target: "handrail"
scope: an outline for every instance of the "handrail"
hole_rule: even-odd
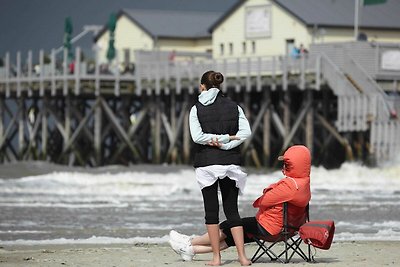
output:
[[[344,83],[343,85],[346,87],[345,91],[350,88],[354,90],[356,90],[353,85],[349,82],[345,75],[340,69],[326,54],[322,52],[321,54],[321,58],[329,64],[330,68],[332,68],[335,75],[335,77],[332,77],[332,73],[328,71],[329,72],[325,71],[323,74],[328,81],[329,85],[336,88],[332,88],[334,92],[335,92],[339,95],[342,95],[338,93],[341,90],[337,87],[341,86],[337,85],[337,81],[340,81]],[[321,67],[322,71],[324,71],[324,67]]]
[[[356,66],[356,68],[350,68],[351,71],[357,70],[361,71],[362,74],[365,79],[366,77],[366,79],[370,86],[371,85],[372,85],[372,89],[376,91],[382,96],[382,100],[384,101],[387,112],[387,115],[390,115],[392,111],[392,109],[388,103],[386,98],[387,96],[385,92],[383,90],[377,83],[366,71],[354,58],[347,54],[346,57],[348,60]]]

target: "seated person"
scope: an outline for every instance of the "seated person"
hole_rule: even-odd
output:
[[[284,161],[282,170],[284,178],[264,189],[262,195],[253,203],[253,207],[258,209],[255,217],[246,217],[242,219],[245,243],[253,242],[252,236],[271,236],[279,234],[283,226],[283,203],[288,201],[288,218],[293,220],[295,218],[303,218],[305,210],[311,198],[310,183],[311,155],[307,147],[300,145],[296,145],[291,147],[281,156],[277,159]],[[184,261],[191,261],[195,254],[199,254],[212,252],[209,238],[207,233],[200,236],[190,236],[184,235],[172,230],[170,233],[170,238],[169,242],[173,250],[181,256]],[[223,250],[231,246],[235,246],[233,238],[227,221],[220,223],[220,249]]]

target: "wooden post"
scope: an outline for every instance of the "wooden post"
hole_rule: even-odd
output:
[[[8,51],[5,56],[5,74],[6,82],[5,80],[6,86],[6,98],[10,97],[10,55]]]
[[[39,55],[40,73],[40,79],[39,86],[40,84],[39,95],[42,97],[44,94],[44,51],[42,50],[40,50]]]
[[[288,56],[284,56],[282,59],[282,89],[285,93],[287,91],[288,87],[288,60],[289,60]]]
[[[19,110],[18,123],[18,145],[19,143],[18,152],[18,159],[21,160],[23,156],[23,152],[25,144],[24,139],[24,120],[25,110],[24,105],[25,107],[24,99],[25,98],[22,97],[18,98],[18,106]]]
[[[95,96],[99,96],[100,94],[100,72],[99,55],[99,49],[96,49],[95,52]]]
[[[191,139],[189,125],[189,109],[191,108],[189,105],[189,98],[187,92],[185,92],[184,99],[185,102],[189,108],[188,110],[182,110],[182,112],[185,112],[185,116],[183,126],[183,158],[184,163],[188,164],[190,161],[190,147]]]
[[[101,139],[102,119],[102,111],[100,103],[100,100],[97,100],[96,103],[95,111],[94,124],[94,150],[96,162],[97,166],[101,166],[102,162],[102,156]],[[100,95],[99,97],[96,98],[100,98]]]
[[[289,91],[288,90],[284,90],[283,92],[282,90],[283,98],[283,122],[285,129],[285,133],[288,134],[290,129],[290,104],[291,100],[290,98]]]
[[[173,134],[174,138],[177,138],[177,131],[176,112],[176,95],[175,91],[171,91],[170,97],[171,101],[170,117],[171,119],[171,127]],[[175,146],[172,151],[171,156],[171,161],[172,163],[176,163],[177,161],[177,151],[178,153],[176,146]],[[181,112],[186,112],[182,110]]]
[[[271,111],[270,90],[269,88],[263,92],[264,102],[267,102],[268,104],[266,111],[263,118],[263,160],[264,166],[268,166],[269,159],[271,155],[271,147],[270,143],[271,133]]]
[[[65,106],[64,104],[65,112],[65,116],[64,121],[65,119],[64,126],[65,131],[64,140],[64,146],[63,150],[65,150],[66,149],[69,142],[70,142],[71,130],[71,98],[68,94],[65,98]]]
[[[55,49],[52,49],[51,52],[51,95],[54,96],[56,95],[56,79],[55,81],[56,75],[56,54]]]
[[[21,53],[19,50],[17,53],[17,68],[16,72],[17,76],[17,97],[20,97],[21,95]]]
[[[47,159],[47,151],[48,133],[48,126],[47,113],[47,109],[48,101],[46,96],[45,95],[43,99],[42,110],[43,108],[42,117],[42,143],[41,141],[42,149],[42,154],[41,159],[46,161]]]
[[[322,61],[321,55],[318,55],[316,58],[316,65],[315,70],[316,68],[315,78],[316,76],[315,81],[316,81],[315,88],[316,90],[320,90],[321,82],[321,59]]]
[[[63,94],[65,97],[68,93],[68,82],[67,78],[68,74],[68,65],[67,67],[68,59],[68,53],[67,49],[64,49],[63,58]]]
[[[116,65],[115,72],[114,91],[114,95],[118,97],[119,95],[120,97],[120,77],[119,62],[119,58],[118,51],[116,51],[116,57],[115,55]]]
[[[0,98],[0,144],[1,144],[0,148],[1,148],[5,138],[4,133],[3,117],[4,115],[4,99],[1,95]],[[0,162],[4,162],[4,153],[0,153]],[[1,152],[1,149],[0,150]]]
[[[160,104],[161,104],[159,95],[156,95],[155,98],[154,115],[153,136],[154,143],[153,154],[153,163],[155,163],[159,164],[161,160],[161,135],[160,137],[161,131],[161,115]]]
[[[240,60],[241,59],[237,58],[236,63],[236,74],[235,91],[237,93],[239,93],[241,89],[241,83],[240,66]]]
[[[32,52],[30,49],[28,52],[27,64],[28,66],[28,97],[31,97],[32,95]]]
[[[73,63],[74,65],[75,86],[75,95],[79,95],[80,93],[80,75],[81,55],[81,51],[80,47],[77,47],[75,51],[75,59]]]
[[[314,113],[313,109],[313,105],[311,103],[311,105],[308,112],[307,111],[306,120],[306,145],[309,149],[312,156],[313,154],[313,144],[314,136],[313,121],[314,123],[313,117],[313,113]],[[306,92],[307,101],[308,101],[312,103],[313,101],[313,93],[312,91],[308,89]]]

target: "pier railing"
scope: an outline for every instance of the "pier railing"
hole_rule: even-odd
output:
[[[334,124],[338,132],[360,132],[371,131],[370,137],[371,151],[382,157],[393,154],[400,135],[398,120],[392,118],[391,105],[387,100],[386,94],[357,60],[343,53],[342,58],[328,50],[326,55],[323,50],[296,58],[281,56],[238,58],[224,59],[196,58],[188,60],[146,60],[139,60],[133,65],[124,65],[116,61],[111,64],[101,63],[96,59],[90,62],[82,60],[80,48],[76,48],[74,60],[69,60],[65,50],[60,59],[54,50],[46,57],[44,51],[40,51],[38,61],[34,61],[31,51],[24,60],[20,52],[12,57],[7,53],[4,58],[4,66],[0,68],[0,92],[6,98],[42,98],[46,96],[64,97],[71,96],[84,96],[95,99],[100,96],[117,97],[134,95],[138,97],[145,95],[151,98],[172,94],[178,96],[196,93],[201,74],[210,69],[222,71],[226,78],[222,90],[234,89],[235,93],[246,92],[262,93],[266,90],[278,90],[287,91],[291,85],[300,90],[319,90],[323,84],[327,85],[337,97],[337,118]],[[168,148],[168,158],[172,155],[180,131],[184,128],[182,122],[186,120],[184,116],[167,118],[156,112],[164,125],[169,140],[172,146]],[[131,134],[126,134],[118,125],[118,118],[113,117],[113,112],[106,108],[107,101],[99,100],[101,104],[96,104],[88,117],[81,116],[90,122],[90,117],[98,107],[113,120],[113,126],[122,138],[128,143],[133,154],[136,150],[129,140],[134,131],[130,129]],[[291,141],[285,134],[294,135],[287,129],[287,123],[280,121],[275,111],[271,110],[273,121],[279,129],[279,133],[285,137],[285,144]],[[83,131],[93,138],[84,125],[80,123],[76,135]],[[63,126],[59,122],[57,127],[65,133],[67,125]],[[262,114],[253,121],[258,125],[261,121]],[[179,121],[180,128],[176,132],[173,127]],[[304,110],[304,114],[312,106],[309,102]],[[181,107],[190,108],[187,100]],[[268,111],[265,106],[261,105],[263,114]],[[36,133],[38,125],[30,129]],[[98,145],[101,137],[96,137]],[[61,121],[56,116],[54,120]],[[141,118],[145,117],[141,111]],[[157,131],[161,131],[159,124]]]

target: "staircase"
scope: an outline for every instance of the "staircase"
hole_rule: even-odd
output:
[[[338,99],[338,112],[337,116],[336,127],[339,132],[346,132],[369,131],[370,154],[372,154],[377,164],[380,165],[384,162],[392,160],[396,158],[400,149],[400,122],[397,117],[395,101],[390,101],[389,97],[365,69],[352,56],[348,48],[342,49],[336,45],[331,46],[333,47],[325,46],[322,48],[316,49],[321,58],[320,64],[321,68],[321,76],[331,88]]]

